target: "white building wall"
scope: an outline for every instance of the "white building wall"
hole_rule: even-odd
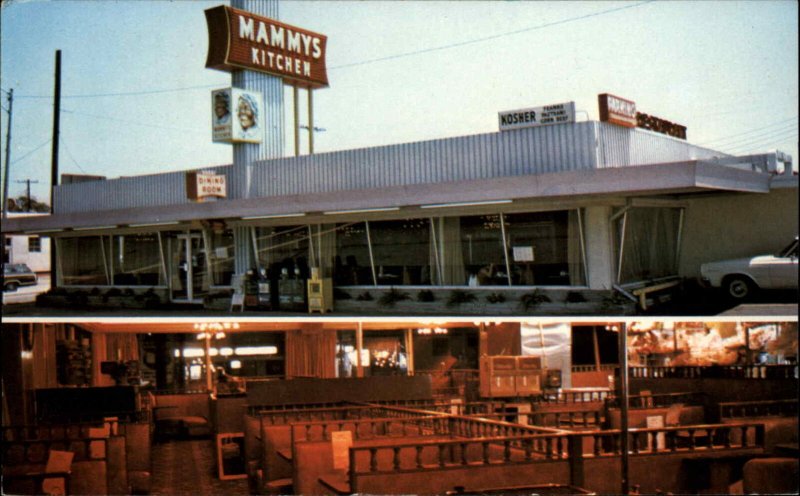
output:
[[[700,264],[712,261],[775,253],[787,245],[798,233],[798,193],[796,177],[793,186],[775,188],[768,194],[746,193],[724,193],[701,197],[688,197],[679,267],[679,275],[686,277],[700,277]]]
[[[10,263],[23,263],[27,265],[36,273],[50,272],[50,238],[42,236],[40,240],[41,252],[29,252],[29,238],[38,236],[19,235],[15,235],[6,237],[11,239],[9,258]]]
[[[615,279],[614,274],[613,248],[610,221],[612,206],[590,206],[585,209],[585,238],[586,248],[588,285],[589,289],[610,290]]]

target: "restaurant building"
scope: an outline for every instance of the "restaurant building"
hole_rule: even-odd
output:
[[[779,153],[734,157],[649,130],[622,127],[606,122],[586,121],[421,142],[256,161],[245,167],[222,166],[203,170],[63,184],[55,188],[54,215],[5,221],[3,232],[50,236],[55,242],[57,257],[56,283],[59,288],[152,290],[165,301],[198,303],[210,295],[233,288],[234,274],[250,272],[275,280],[307,279],[313,270],[353,297],[371,289],[376,296],[388,289],[483,292],[553,290],[610,293],[613,287],[632,288],[656,284],[664,279],[697,277],[701,262],[777,251],[797,234],[797,176],[792,174],[791,159]],[[200,203],[187,195],[187,185],[199,175],[223,183],[228,196]]]
[[[268,306],[274,309],[304,309],[307,299],[312,310],[370,311],[368,305],[420,303],[404,309],[412,313],[450,313],[456,310],[483,313],[529,313],[535,305],[542,314],[591,313],[613,300],[614,290],[636,302],[632,290],[660,287],[698,276],[701,263],[716,259],[776,252],[797,235],[797,180],[789,157],[780,152],[738,157],[688,143],[684,126],[636,111],[635,102],[607,94],[598,95],[600,121],[577,121],[574,101],[498,113],[498,132],[292,157],[286,157],[283,94],[286,85],[293,87],[295,150],[299,150],[297,104],[299,87],[308,92],[309,128],[313,129],[313,91],[329,86],[325,64],[326,36],[277,22],[277,1],[243,0],[207,10],[209,45],[206,68],[231,72],[231,87],[212,91],[212,140],[232,144],[233,164],[199,170],[61,184],[54,188],[53,215],[32,219],[11,219],[3,224],[3,233],[51,236],[54,241],[56,264],[53,284],[62,291],[140,295],[155,303],[201,303],[220,306]],[[313,277],[318,295],[308,299],[305,282]],[[487,302],[490,308],[460,303]],[[309,150],[313,150],[313,132],[309,132]]]

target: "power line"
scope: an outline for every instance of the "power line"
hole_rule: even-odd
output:
[[[66,141],[64,140],[63,136],[60,136],[60,142],[64,147],[64,149],[68,156],[76,167],[82,172],[85,174],[88,174],[77,162],[74,157],[69,150],[66,145]]]
[[[717,148],[722,147],[727,148],[736,147],[741,144],[744,144],[753,141],[768,139],[776,135],[785,134],[786,132],[790,132],[797,129],[797,123],[787,125],[774,130],[762,131],[751,136],[743,137],[727,143],[720,143],[712,146]]]
[[[763,147],[765,143],[772,143],[778,141],[782,141],[790,138],[798,133],[797,129],[790,129],[781,133],[757,138],[758,139],[746,140],[739,143],[726,146],[725,148],[733,150],[739,150],[745,148]]]
[[[762,141],[766,139],[769,139],[774,136],[783,135],[797,130],[797,123],[795,123],[784,129],[778,129],[778,130],[762,132],[757,135],[752,136],[741,139],[723,146],[727,147],[731,147],[735,148],[739,145],[744,144],[749,142],[753,142]]]
[[[564,19],[517,30],[485,37],[440,46],[371,59],[364,61],[345,64],[330,67],[329,70],[333,70],[352,67],[401,58],[459,47],[488,41],[514,35],[578,21],[590,18],[604,15],[619,11],[638,7],[650,3],[656,0],[648,0],[642,2],[575,17]]]
[[[492,40],[538,30],[600,16],[641,6],[656,1],[654,0],[647,0],[634,4],[626,5],[602,11],[529,27],[517,30],[480,38],[408,52],[370,59],[363,61],[329,67],[328,70],[333,70],[370,64],[374,63],[444,50],[474,44],[481,43]],[[163,93],[170,93],[191,90],[217,88],[219,84],[207,85],[125,92],[76,95],[62,95],[61,99],[69,99],[127,96],[138,96]],[[31,99],[52,98],[52,95],[21,95],[17,97]]]
[[[699,146],[702,146],[721,141],[726,141],[730,138],[736,137],[757,132],[758,131],[781,125],[790,121],[795,120],[799,117],[794,115],[793,117],[786,119],[758,128],[753,129],[740,133],[738,133],[696,144]]]
[[[61,111],[66,113],[90,117],[98,119],[105,120],[127,124],[129,124],[158,129],[162,129],[186,132],[186,131],[195,132],[204,132],[207,130],[202,130],[198,128],[183,128],[168,126],[159,126],[161,125],[143,123],[129,120],[115,118],[111,117],[85,113],[77,111],[69,110],[61,108]]]
[[[106,97],[129,96],[139,96],[153,94],[178,92],[192,90],[217,88],[221,84],[210,85],[190,86],[184,87],[149,90],[112,93],[108,93],[69,95],[62,95],[61,99],[72,99],[91,98]],[[36,99],[45,99],[52,98],[52,95],[20,95],[19,98]]]
[[[41,144],[34,149],[29,152],[21,157],[18,158],[12,162],[11,163],[12,165],[17,163],[31,155],[43,147],[51,143],[53,139],[48,139],[47,141]]]

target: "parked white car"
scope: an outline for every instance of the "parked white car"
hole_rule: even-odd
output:
[[[719,261],[703,264],[701,268],[701,275],[704,283],[713,287],[721,287],[730,298],[741,301],[746,299],[759,289],[798,289],[798,237],[776,255],[767,255],[738,259]]]

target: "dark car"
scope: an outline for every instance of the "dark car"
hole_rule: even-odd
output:
[[[8,264],[4,265],[3,276],[3,285],[4,291],[16,291],[18,287],[22,286],[37,285],[37,276],[26,264],[17,264]]]

